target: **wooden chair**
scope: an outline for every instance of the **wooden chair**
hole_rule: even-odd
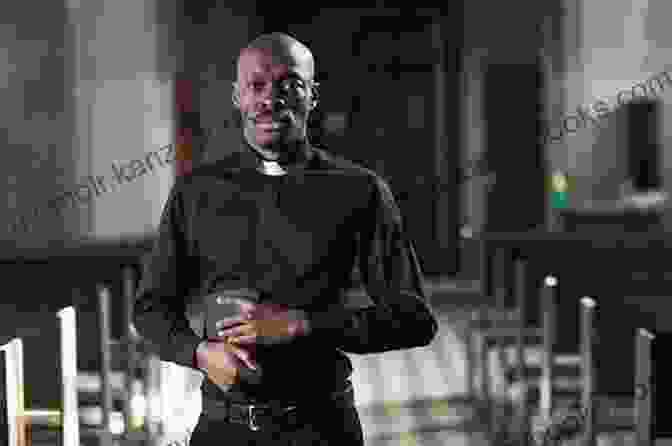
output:
[[[580,354],[557,354],[554,348],[557,338],[557,304],[556,289],[559,279],[548,274],[539,288],[540,309],[539,326],[529,326],[528,317],[526,286],[529,265],[525,259],[518,258],[513,261],[513,282],[514,306],[507,302],[507,289],[504,279],[505,270],[511,267],[505,263],[512,261],[502,256],[501,252],[495,251],[493,257],[493,286],[495,305],[494,311],[486,310],[477,314],[472,342],[476,344],[473,349],[479,352],[478,369],[472,372],[481,377],[481,394],[489,409],[489,429],[493,442],[513,441],[517,444],[529,444],[533,439],[533,426],[541,420],[550,420],[557,409],[563,410],[579,401],[582,380],[580,375]],[[491,367],[493,363],[509,377],[504,388],[493,392],[490,386]],[[502,432],[507,425],[512,427],[512,435]],[[507,416],[506,407],[513,409],[513,414]],[[560,389],[563,397],[559,402],[557,397]],[[488,358],[494,352],[494,358]]]
[[[0,347],[3,361],[2,367],[4,371],[3,396],[5,412],[3,418],[6,424],[6,438],[8,446],[28,446],[32,443],[28,437],[29,429],[32,424],[49,424],[54,422],[62,426],[61,445],[66,446],[80,446],[79,422],[78,418],[76,381],[77,375],[76,322],[76,316],[74,307],[67,307],[58,312],[58,317],[60,321],[61,371],[60,379],[63,401],[62,411],[52,411],[26,408],[24,396],[23,344],[19,337]],[[1,427],[4,435],[5,426]]]
[[[583,297],[580,302],[580,338],[581,404],[573,410],[563,414],[564,419],[554,419],[547,406],[541,416],[551,417],[550,425],[546,437],[556,442],[560,440],[578,436],[582,437],[582,443],[587,446],[597,445],[597,437],[600,433],[613,434],[619,431],[633,431],[636,446],[650,446],[652,437],[651,422],[652,405],[651,400],[651,343],[654,336],[648,330],[640,328],[636,331],[635,348],[633,359],[635,366],[635,379],[633,385],[633,396],[627,397],[604,394],[600,395],[595,390],[597,386],[594,366],[595,316],[596,301],[589,297]],[[551,408],[553,401],[553,387],[549,386]]]
[[[583,408],[586,418],[585,422],[584,443],[591,446],[597,444],[597,436],[601,433],[633,432],[636,446],[649,446],[653,444],[652,419],[653,406],[652,401],[652,342],[655,336],[643,327],[637,330],[635,336],[635,346],[633,358],[635,369],[634,382],[630,396],[615,396],[607,394],[596,394],[593,368],[592,343],[592,311],[586,308],[583,312],[582,321],[582,365],[584,382],[582,396]]]
[[[9,446],[30,446],[34,444],[53,444],[55,435],[61,436],[61,446],[79,446],[81,437],[101,446],[112,445],[114,440],[123,440],[125,444],[157,445],[162,433],[160,406],[160,385],[161,365],[157,356],[137,342],[115,342],[111,340],[109,330],[109,310],[110,294],[108,289],[102,286],[99,290],[100,320],[100,351],[102,367],[100,375],[90,376],[77,370],[77,335],[76,312],[74,307],[68,307],[58,312],[61,342],[60,357],[62,410],[25,409],[24,389],[23,342],[19,337],[0,347],[1,368],[4,376],[1,388],[2,414],[0,428]],[[121,432],[113,427],[114,415],[120,415],[112,411],[113,395],[122,395],[125,422]],[[91,421],[91,414],[80,408],[80,400],[88,400],[99,405],[93,407],[102,417],[98,416],[99,421]],[[139,414],[132,404],[132,398],[137,395],[137,387],[142,387],[141,393],[145,402],[144,412]],[[124,372],[113,374],[112,365],[115,361],[119,365],[124,362],[127,368]],[[135,354],[129,361],[118,360],[126,356],[130,350]],[[140,430],[132,430],[131,425],[141,426]],[[140,371],[141,383],[135,378]],[[86,421],[86,427],[81,426],[81,421]]]

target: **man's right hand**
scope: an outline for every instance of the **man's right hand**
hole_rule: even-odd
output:
[[[251,369],[257,370],[258,366],[254,360],[249,349],[242,348],[223,341],[203,341],[198,347],[196,354],[199,368],[205,372],[210,380],[225,390],[238,383],[241,375],[240,371],[242,367],[246,366]]]

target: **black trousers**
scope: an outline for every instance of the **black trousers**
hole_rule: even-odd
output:
[[[255,431],[250,430],[247,425],[239,424],[211,418],[207,414],[202,413],[191,437],[189,446],[331,446],[364,446],[362,427],[359,416],[355,407],[351,405],[331,404],[329,402],[303,409],[300,413],[300,422],[291,427],[281,426],[265,430]]]

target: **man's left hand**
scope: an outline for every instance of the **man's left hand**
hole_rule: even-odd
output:
[[[228,328],[218,331],[218,338],[228,338],[228,342],[235,344],[248,345],[258,344],[265,345],[285,344],[300,336],[306,335],[309,329],[306,311],[299,310],[276,304],[264,304],[244,303],[241,316],[237,321],[227,321]]]

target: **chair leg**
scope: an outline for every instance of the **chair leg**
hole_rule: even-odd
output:
[[[2,358],[1,365],[4,371],[4,395],[6,411],[3,417],[6,419],[7,425],[3,427],[3,432],[6,427],[7,431],[2,433],[6,439],[8,446],[26,446],[27,423],[23,387],[23,343],[21,339],[16,338],[8,343],[0,347],[0,357]]]
[[[585,297],[581,299],[581,323],[580,327],[581,347],[581,371],[583,384],[582,389],[582,406],[585,412],[585,423],[584,446],[594,446],[596,443],[596,438],[593,403],[594,383],[593,342],[594,310],[596,303],[591,297]]]
[[[161,362],[158,356],[149,352],[143,357],[144,373],[146,406],[145,421],[145,432],[147,440],[147,444],[151,446],[160,444],[160,440],[164,434],[161,394]]]
[[[517,259],[514,264],[514,268],[515,280],[514,285],[518,314],[516,344],[516,378],[520,387],[520,400],[518,401],[515,420],[515,432],[517,444],[525,445],[529,436],[529,418],[528,395],[528,386],[526,372],[526,364],[525,349],[526,341],[525,337],[526,331],[526,310],[527,288],[526,284],[527,272],[527,263],[522,259]]]
[[[80,441],[78,399],[77,388],[77,360],[76,313],[74,307],[68,307],[61,310],[57,313],[60,323],[61,353],[61,370],[62,372],[61,381],[63,400],[63,446],[80,446]]]
[[[557,284],[557,278],[548,275],[545,279],[541,297],[542,315],[543,346],[542,369],[542,373],[540,387],[540,415],[545,419],[550,419],[554,408],[553,395],[554,369],[555,359],[554,350],[556,331],[556,321],[557,315],[555,291]]]
[[[487,419],[483,420],[488,427],[489,435],[492,441],[497,440],[501,434],[501,426],[502,418],[500,412],[499,396],[496,391],[497,389],[493,388],[491,380],[493,372],[489,345],[493,342],[498,345],[499,341],[496,336],[488,332],[494,326],[499,326],[496,322],[497,312],[490,309],[479,310],[473,319],[475,329],[471,331],[470,340],[472,353],[475,360],[474,374],[479,376],[478,391],[479,397],[483,404],[482,408],[484,414],[487,414]],[[504,359],[501,349],[495,353],[497,361]]]
[[[471,348],[475,357],[478,370],[480,398],[484,405],[484,412],[489,418],[483,421],[488,425],[489,434],[493,435],[495,431],[493,424],[494,396],[490,384],[490,368],[488,350],[488,337],[487,333],[488,311],[486,308],[478,311],[474,321],[476,330],[471,330],[470,339],[472,347]]]
[[[136,364],[136,356],[135,334],[133,331],[133,309],[136,291],[136,273],[132,265],[125,265],[123,271],[124,323],[124,329],[123,350],[125,357],[125,372],[124,385],[125,389],[123,401],[123,409],[125,432],[126,436],[130,435],[130,431],[134,429],[136,423],[131,402],[134,391],[133,386],[133,382],[135,378]]]
[[[477,334],[479,323],[480,310],[475,310],[471,312],[465,332],[465,351],[467,363],[467,391],[470,398],[474,401],[478,401],[480,392],[475,378],[480,370],[478,363],[479,354],[477,348]]]
[[[506,350],[506,345],[499,333],[506,325],[506,309],[505,305],[506,291],[503,281],[503,275],[499,273],[499,279],[495,289],[497,305],[496,311],[494,312],[493,325],[495,336],[494,343],[496,347],[495,360],[500,371],[508,370],[508,360]],[[501,443],[508,429],[505,429],[505,424],[507,420],[503,403],[507,399],[503,397],[507,394],[503,389],[497,389],[497,392],[492,392],[493,398],[491,398],[491,430],[494,434],[494,439],[496,443]],[[486,346],[486,357],[489,362],[488,350]]]
[[[24,392],[23,345],[21,339],[15,339],[7,344],[0,346],[0,365],[4,372],[4,382],[0,387],[4,392],[2,396],[6,401],[6,412],[0,419],[7,418],[6,426],[0,426],[7,431],[6,440],[0,438],[0,442],[12,446],[31,446],[30,433],[31,425],[49,423],[53,417],[60,418],[59,423],[62,429],[62,446],[80,446],[80,434],[78,398],[77,341],[76,311],[73,307],[65,307],[57,313],[60,324],[60,336],[61,388],[63,403],[63,412],[38,409],[29,410],[25,408]],[[160,399],[161,395],[161,362],[157,355],[150,353],[148,347],[143,350],[146,403],[145,427],[147,436],[145,444],[156,445],[160,441],[163,430]],[[103,322],[103,334],[108,333],[101,338],[108,346],[105,361],[109,364],[109,327]],[[111,434],[97,437],[104,444],[106,439],[111,441]],[[107,376],[103,387],[110,387],[109,366]],[[110,430],[108,413],[108,426],[103,425],[103,430]],[[107,398],[111,397],[111,389],[107,388]]]
[[[30,446],[29,434],[33,420],[45,415],[49,417],[49,411],[41,410],[26,410],[25,405],[24,384],[23,347],[21,339],[15,339],[2,347],[5,366],[5,380],[7,404],[8,438],[10,446]],[[80,446],[77,388],[76,314],[74,307],[67,307],[57,313],[60,323],[61,389],[63,397],[62,429],[62,446]]]
[[[655,336],[645,329],[640,328],[637,332],[636,336],[635,351],[636,371],[635,376],[635,399],[634,403],[635,411],[635,433],[636,445],[641,446],[650,446],[652,441],[651,422],[651,414],[652,410],[651,397],[651,355],[652,341]]]
[[[101,446],[111,446],[112,441],[111,434],[112,394],[111,387],[111,354],[110,313],[110,292],[107,287],[100,285],[97,290],[98,292],[98,314],[100,331],[99,334],[99,356],[101,363],[102,390],[101,395],[102,420],[103,428],[101,432]]]

